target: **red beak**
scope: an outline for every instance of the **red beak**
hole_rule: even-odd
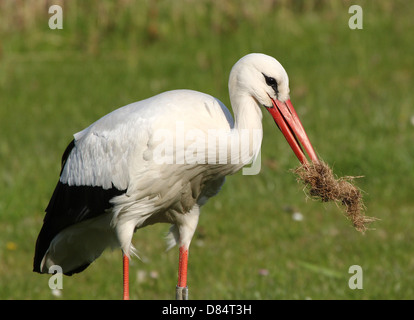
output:
[[[292,149],[299,160],[302,164],[306,164],[307,160],[306,156],[301,146],[302,145],[310,158],[311,161],[315,163],[319,163],[319,161],[308,137],[290,100],[283,102],[271,99],[273,106],[267,109],[270,113]]]

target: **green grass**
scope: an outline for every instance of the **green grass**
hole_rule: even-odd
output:
[[[412,188],[414,179],[414,94],[412,90],[414,71],[414,34],[411,30],[414,6],[408,1],[356,1],[364,9],[364,29],[352,31],[348,27],[348,2],[326,1],[287,2],[219,1],[185,2],[185,6],[171,1],[125,1],[117,7],[109,1],[64,1],[64,30],[49,30],[47,23],[49,17],[43,7],[28,0],[33,10],[15,7],[5,0],[10,5],[0,13],[0,268],[0,299],[55,299],[48,286],[49,276],[31,273],[34,244],[42,223],[44,211],[58,178],[60,157],[72,135],[115,108],[171,89],[186,88],[202,91],[217,97],[230,107],[227,89],[228,74],[233,64],[248,52],[262,52],[276,57],[289,72],[292,101],[319,155],[334,168],[335,174],[365,176],[356,182],[363,190],[368,215],[380,218],[364,236],[356,232],[335,205],[308,200],[290,170],[299,164],[269,116],[264,114],[265,136],[262,151],[262,171],[256,176],[237,175],[228,178],[222,192],[205,206],[191,248],[189,267],[190,299],[414,299],[414,293],[414,193]],[[166,253],[163,238],[168,229],[168,225],[156,225],[138,231],[133,239],[143,261],[134,258],[131,267],[131,298],[136,299],[173,299],[179,257],[176,248]],[[63,279],[62,299],[117,299],[121,297],[121,253],[107,251],[83,273]],[[350,290],[348,268],[354,264],[362,266],[364,285],[363,290]],[[290,207],[304,215],[303,221],[292,220]]]

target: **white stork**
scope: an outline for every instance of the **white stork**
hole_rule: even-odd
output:
[[[256,158],[259,152],[262,139],[262,110],[268,110],[300,161],[307,162],[301,144],[313,162],[319,161],[290,101],[288,75],[278,60],[264,54],[252,53],[240,59],[232,68],[229,80],[229,95],[234,114],[234,121],[229,111],[221,101],[207,94],[189,90],[168,91],[147,99],[127,105],[108,114],[75,135],[63,154],[60,178],[47,208],[43,226],[37,239],[34,260],[34,271],[46,274],[52,265],[59,265],[67,276],[83,271],[108,248],[121,248],[123,253],[124,281],[124,300],[129,298],[128,262],[135,249],[131,243],[134,232],[138,229],[159,222],[171,224],[168,240],[169,247],[179,244],[179,268],[176,298],[187,299],[187,266],[189,246],[199,220],[200,208],[211,197],[218,193],[225,180],[225,176],[234,173]]]

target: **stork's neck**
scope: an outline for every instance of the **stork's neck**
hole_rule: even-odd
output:
[[[249,147],[249,158],[251,159],[255,158],[260,150],[263,135],[262,122],[262,114],[259,103],[251,96],[242,94],[236,95],[230,94],[230,98],[235,120],[233,131],[233,134],[240,136],[240,144],[248,143]]]
[[[260,109],[260,106],[256,100],[252,96],[246,95],[239,95],[235,96],[231,96],[231,103],[234,114],[235,122],[234,128],[237,130],[246,129],[257,129],[262,130],[262,113]]]

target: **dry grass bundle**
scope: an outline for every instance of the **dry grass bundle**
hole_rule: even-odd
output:
[[[331,168],[325,163],[321,161],[320,163],[304,164],[294,170],[294,173],[298,175],[297,181],[305,184],[311,197],[318,199],[324,202],[332,201],[339,202],[345,206],[346,215],[352,222],[354,227],[359,231],[363,233],[367,230],[367,225],[378,219],[371,217],[364,216],[364,208],[361,191],[357,187],[352,184],[352,180],[357,177],[344,177],[337,179],[334,175]]]

